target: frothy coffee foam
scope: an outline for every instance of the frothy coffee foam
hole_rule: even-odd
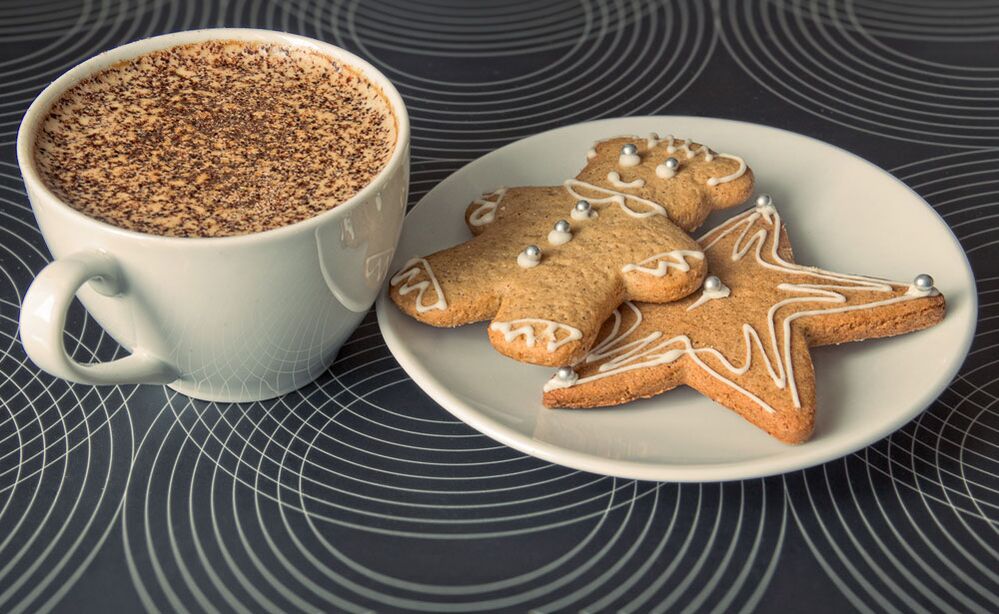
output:
[[[119,63],[72,87],[52,105],[36,137],[35,158],[44,181],[60,198],[85,214],[119,227],[160,235],[190,237],[217,237],[265,231],[307,219],[344,202],[371,181],[390,158],[397,140],[397,125],[388,102],[380,89],[352,69],[327,56],[303,48],[233,41],[212,41],[175,47]]]

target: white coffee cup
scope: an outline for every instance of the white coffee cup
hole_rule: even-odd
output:
[[[55,259],[37,276],[24,298],[19,321],[25,352],[39,367],[61,378],[87,384],[163,384],[192,397],[217,401],[253,401],[274,397],[308,384],[330,365],[338,350],[369,309],[383,281],[398,242],[407,200],[409,165],[409,119],[402,99],[390,81],[369,63],[335,46],[300,36],[254,29],[210,29],[169,34],[128,44],[89,59],[57,79],[38,96],[25,115],[18,134],[17,157],[31,204],[44,238]],[[343,204],[305,221],[261,233],[221,238],[177,238],[138,233],[109,225],[80,213],[55,196],[41,181],[33,154],[36,132],[50,105],[70,86],[117,62],[165,48],[212,39],[255,41],[300,46],[323,53],[353,67],[382,89],[392,107],[398,127],[398,141],[388,164],[365,188]],[[100,364],[82,364],[69,356],[62,340],[66,313],[74,294],[112,337],[132,353],[127,357]]]

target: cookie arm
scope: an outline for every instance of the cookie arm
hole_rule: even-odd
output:
[[[656,240],[648,243],[660,246],[650,254],[635,252],[621,268],[620,273],[623,279],[628,300],[658,303],[672,302],[687,296],[700,287],[707,273],[707,262],[701,247],[677,226],[664,220],[659,220],[655,232]]]
[[[507,188],[500,188],[492,192],[485,193],[467,206],[465,213],[466,224],[473,235],[479,235],[496,220],[499,208],[502,204],[507,192]]]
[[[471,253],[475,251],[474,242],[469,242],[420,258],[413,258],[400,268],[390,280],[389,296],[403,312],[424,323],[440,327],[453,327],[489,319],[499,309],[499,296],[495,290],[503,272],[503,264],[476,257]]]

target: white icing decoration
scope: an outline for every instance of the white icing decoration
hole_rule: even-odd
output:
[[[538,265],[541,259],[539,255],[538,257],[533,257],[527,254],[526,251],[522,251],[517,258],[517,262],[520,267],[525,268],[532,268]]]
[[[704,257],[703,252],[691,250],[673,250],[671,251],[657,254],[637,263],[626,264],[620,269],[624,272],[638,271],[657,277],[664,277],[671,268],[684,272],[691,270],[686,258],[692,258],[703,261]],[[652,263],[658,263],[655,267],[643,266]]]
[[[507,190],[506,188],[501,188],[472,202],[480,207],[474,210],[469,217],[469,223],[474,226],[482,226],[491,223],[495,220],[495,213]],[[495,196],[497,197],[495,201],[488,200],[486,196],[490,197]]]
[[[720,157],[735,160],[740,164],[737,170],[731,174],[720,177],[712,177],[707,180],[707,186],[714,186],[732,181],[742,176],[747,171],[747,166],[744,160],[740,157],[723,153],[717,155]]]
[[[624,168],[628,168],[640,165],[641,163],[641,157],[637,154],[621,154],[619,157],[618,165]]]
[[[574,200],[587,200],[592,204],[615,203],[626,213],[637,218],[644,218],[659,215],[667,217],[666,209],[658,203],[630,194],[619,192],[584,182],[577,179],[569,179],[564,182],[564,187]],[[581,188],[608,195],[603,198],[595,198],[578,193],[577,188]],[[650,211],[641,212],[633,210],[626,204],[630,201],[643,205]]]
[[[646,143],[649,150],[665,141],[667,144],[666,151],[671,154],[678,152],[683,153],[688,160],[703,154],[705,162],[711,162],[717,157],[735,160],[739,163],[738,169],[731,174],[719,177],[710,177],[707,181],[707,185],[714,186],[732,181],[744,175],[747,169],[747,165],[741,157],[723,153],[716,153],[706,146],[701,144],[691,149],[692,140],[683,138],[678,139],[671,135],[667,135],[664,139],[660,139],[656,133],[650,133],[646,139]],[[624,168],[636,166],[642,162],[639,155],[626,156],[622,154],[619,158],[618,165]],[[592,156],[588,153],[586,158],[591,159],[596,155],[595,149],[591,148]],[[666,179],[670,178],[674,175],[665,176],[661,175],[657,166],[657,176]],[[628,138],[639,138],[633,136]]]
[[[775,215],[777,212],[775,205],[771,203],[763,206],[756,205],[755,210],[759,212],[766,217],[769,221],[773,215]]]
[[[572,210],[570,214],[571,218],[574,220],[580,221],[592,219],[598,217],[598,213],[592,206],[586,211],[580,211],[574,208]]]
[[[549,243],[556,246],[565,244],[572,240],[573,236],[571,232],[565,232],[557,230],[553,230],[549,232],[547,239]]]
[[[578,374],[573,371],[571,376],[567,379],[562,379],[556,373],[550,380],[544,384],[543,389],[544,392],[549,392],[553,390],[571,387],[577,382],[579,378]]]
[[[660,163],[655,169],[656,176],[662,179],[671,179],[676,175],[677,171],[668,167],[665,163]]]
[[[906,295],[911,296],[919,297],[932,296],[936,296],[940,294],[939,290],[935,287],[931,287],[927,289],[922,289],[918,287],[913,284],[910,284],[908,289]]]
[[[700,145],[692,150],[689,145],[693,142],[689,139],[679,139],[684,142],[677,146],[676,140],[672,134],[665,137],[668,139],[667,146],[667,152],[671,154],[679,151],[684,153],[687,159],[691,159],[698,155],[703,154],[705,162],[711,162],[714,158],[714,154],[707,146]]]
[[[422,258],[411,258],[403,267],[389,282],[393,286],[403,283],[399,288],[399,295],[404,296],[413,291],[417,291],[415,302],[415,307],[418,313],[423,313],[433,310],[447,310],[447,304],[440,286],[428,262]],[[438,299],[433,304],[425,305],[423,301],[427,288],[432,285]],[[409,283],[418,276],[421,271],[421,266],[428,279],[414,284]]]
[[[591,160],[597,156],[597,152],[595,148],[596,147],[591,147],[587,152],[586,156],[587,160]]]
[[[610,356],[617,355],[599,367],[597,374],[577,379],[575,385],[608,377],[625,371],[671,363],[687,355],[706,372],[753,400],[768,412],[775,413],[774,409],[758,397],[712,369],[699,357],[698,353],[711,353],[732,373],[738,375],[746,373],[751,365],[752,339],[763,349],[754,329],[746,323],[743,328],[746,341],[746,363],[740,367],[733,365],[719,352],[712,348],[693,348],[690,338],[682,335],[657,343],[663,336],[662,331],[655,331],[640,339],[626,343],[621,343],[638,328],[642,321],[641,312],[634,303],[628,302],[624,305],[634,313],[635,321],[627,331],[620,333],[621,315],[620,310],[614,311],[614,324],[607,338],[591,351],[584,360],[588,363]],[[770,364],[765,352],[763,358]]]
[[[706,288],[704,288],[700,297],[695,302],[688,306],[687,311],[690,311],[699,307],[711,300],[726,298],[731,294],[730,288],[723,283],[722,283],[720,288],[713,290]]]
[[[688,160],[698,155],[703,155],[706,162],[711,162],[715,156],[735,160],[739,163],[738,169],[731,174],[719,177],[712,177],[707,180],[707,185],[712,187],[735,180],[744,175],[747,169],[745,161],[740,157],[724,153],[716,154],[707,147],[703,145],[691,149],[689,145],[693,142],[689,139],[679,139],[684,142],[678,145],[676,139],[671,135],[667,135],[667,153],[683,152]],[[661,176],[659,173],[657,167],[657,176]]]
[[[640,188],[645,185],[645,181],[641,177],[630,182],[625,182],[621,180],[620,174],[614,171],[610,171],[607,176],[608,181],[615,187],[620,188]]]
[[[549,353],[568,343],[581,339],[582,335],[580,330],[568,325],[544,319],[525,318],[513,320],[508,322],[494,322],[490,325],[490,329],[502,333],[506,342],[510,342],[520,336],[524,336],[526,347],[534,348],[537,338],[548,339],[546,348]],[[545,326],[540,335],[535,335],[535,326]],[[558,335],[560,331],[566,332],[565,336],[560,339]]]
[[[778,253],[778,238],[772,235],[781,228],[780,217],[772,207],[750,209],[698,240],[707,249],[742,226],[742,232],[733,245],[731,259],[739,261],[752,251],[759,266],[780,272],[806,276],[835,283],[782,283],[777,286],[778,290],[806,296],[793,296],[777,302],[767,310],[769,345],[777,360],[772,361],[760,336],[752,325],[744,322],[742,329],[745,346],[745,362],[737,367],[713,347],[694,348],[689,336],[681,335],[664,340],[662,331],[656,331],[636,340],[624,342],[642,323],[642,312],[631,301],[624,305],[634,313],[635,321],[626,331],[621,332],[621,309],[615,310],[613,327],[607,337],[596,345],[584,359],[585,364],[613,357],[599,367],[596,374],[576,379],[577,385],[611,376],[626,371],[670,363],[687,356],[708,374],[753,401],[766,411],[775,413],[775,409],[760,398],[709,366],[699,355],[710,354],[720,362],[724,370],[735,376],[745,374],[751,367],[754,347],[758,349],[774,384],[780,390],[788,389],[795,407],[801,407],[791,359],[791,324],[796,319],[815,315],[850,312],[903,302],[928,296],[932,291],[913,292],[911,285],[906,293],[879,301],[828,309],[816,309],[792,313],[782,320],[783,344],[778,343],[776,317],[781,308],[793,303],[816,302],[837,304],[847,302],[844,292],[893,292],[901,284],[864,276],[841,274],[787,262]],[[747,239],[750,228],[761,218],[771,225],[769,229],[762,228]],[[764,260],[762,254],[764,246],[771,236],[773,263]]]

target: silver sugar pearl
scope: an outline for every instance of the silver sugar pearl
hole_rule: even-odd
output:
[[[704,281],[703,285],[705,290],[712,291],[716,291],[721,289],[722,283],[719,277],[712,275],[707,277]]]
[[[916,288],[920,290],[927,291],[934,287],[934,279],[930,275],[926,274],[919,274],[914,279],[913,284]]]
[[[622,155],[636,155],[638,152],[637,146],[629,143],[624,145],[621,150]]]
[[[591,206],[589,202],[585,200],[578,200],[575,205],[575,210],[581,212],[586,212],[590,210]]]
[[[533,258],[541,256],[541,249],[536,245],[530,245],[525,248],[524,253],[528,256]]]
[[[665,160],[664,164],[667,168],[675,171],[679,166],[679,162],[675,157],[670,157]]]
[[[571,232],[571,226],[569,222],[565,220],[560,220],[554,224],[554,229],[555,231],[563,233]]]
[[[574,370],[570,367],[564,366],[558,369],[556,374],[557,378],[563,381],[568,381],[572,379],[575,374]]]
[[[773,201],[772,202],[772,197],[768,194],[762,194],[756,198],[756,207],[767,207],[771,205]]]

